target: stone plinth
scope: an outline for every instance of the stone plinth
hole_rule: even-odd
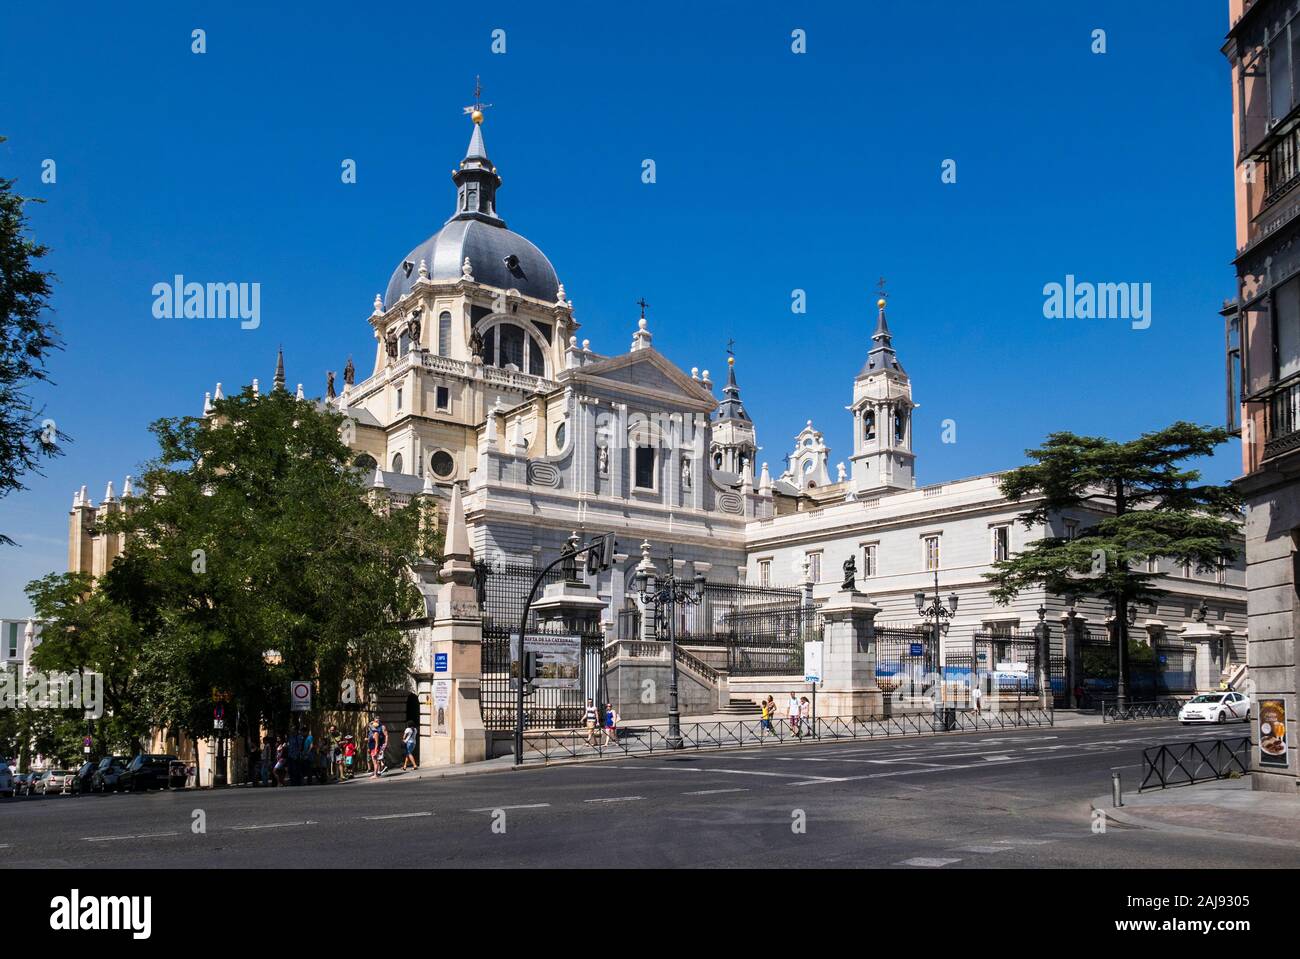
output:
[[[840,590],[820,610],[824,621],[823,676],[818,689],[818,714],[824,716],[859,716],[878,715],[883,712],[883,696],[876,679],[877,658],[874,628],[874,620],[880,610],[867,595],[856,590]]]
[[[541,623],[577,633],[590,633],[596,630],[606,606],[605,601],[596,596],[591,587],[583,582],[562,581],[544,586],[542,597],[534,601],[531,608],[535,611]]]
[[[1204,622],[1194,622],[1184,627],[1181,631],[1184,640],[1193,644],[1195,655],[1195,685],[1198,693],[1218,692],[1223,670],[1221,656],[1222,634],[1215,628]]]

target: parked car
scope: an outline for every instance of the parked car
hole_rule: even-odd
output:
[[[139,754],[133,758],[119,777],[119,787],[124,790],[137,792],[155,788],[166,788],[169,783],[170,764],[178,758],[173,755],[159,754]]]
[[[34,786],[34,791],[44,796],[52,794],[60,795],[71,790],[71,782],[74,775],[72,771],[64,769],[50,769],[41,774]]]
[[[86,761],[73,775],[70,791],[74,794],[90,793],[93,775],[97,767],[97,763]]]
[[[120,790],[119,779],[126,767],[127,761],[125,757],[109,755],[101,759],[92,776],[91,783],[91,791],[100,793]]]
[[[1231,720],[1250,721],[1250,699],[1243,694],[1235,692],[1221,692],[1195,696],[1181,707],[1178,720],[1184,725],[1195,723],[1225,723]]]
[[[11,797],[14,795],[14,775],[11,769],[6,762],[0,760],[0,796]]]
[[[14,796],[26,796],[31,794],[31,786],[34,777],[32,773],[19,773],[13,774]]]

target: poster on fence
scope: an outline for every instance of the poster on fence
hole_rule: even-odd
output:
[[[1259,731],[1260,765],[1287,767],[1288,763],[1288,752],[1285,701],[1280,699],[1266,699],[1259,702]]]
[[[537,654],[537,674],[533,682],[534,687],[572,689],[581,689],[581,638],[577,635],[560,635],[526,634],[524,642],[525,652]],[[520,672],[519,634],[511,634],[511,650],[510,685],[515,690]]]

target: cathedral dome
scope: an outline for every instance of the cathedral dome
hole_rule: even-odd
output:
[[[393,272],[384,297],[386,309],[410,291],[419,278],[418,269],[420,261],[427,263],[430,279],[437,281],[453,281],[461,279],[464,259],[469,258],[473,277],[476,282],[504,289],[514,288],[525,295],[549,302],[556,301],[558,294],[557,274],[546,256],[529,240],[502,225],[494,225],[483,220],[453,218],[440,230],[409,253]]]
[[[389,308],[420,280],[419,266],[422,261],[427,265],[429,278],[435,281],[455,281],[461,278],[464,261],[468,257],[474,282],[504,289],[516,289],[522,294],[552,303],[558,298],[558,278],[549,260],[534,244],[508,228],[496,212],[495,194],[502,181],[486,154],[480,123],[477,117],[466,156],[451,176],[457,187],[457,211],[439,231],[409,253],[393,272],[384,297],[384,308]]]

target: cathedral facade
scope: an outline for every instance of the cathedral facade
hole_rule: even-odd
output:
[[[581,336],[576,311],[554,267],[538,247],[506,226],[496,199],[502,180],[486,149],[478,113],[468,149],[453,174],[455,211],[440,229],[401,259],[367,319],[374,343],[371,373],[358,381],[350,359],[338,391],[331,376],[323,400],[345,415],[345,437],[372,486],[385,488],[399,503],[422,491],[445,498],[459,485],[475,562],[539,566],[554,560],[570,533],[615,532],[621,561],[592,582],[612,634],[619,611],[635,606],[632,578],[644,544],[657,568],[702,575],[711,583],[809,589],[818,603],[840,588],[849,559],[859,588],[882,608],[881,622],[918,626],[917,592],[955,594],[960,600],[952,625],[989,630],[1027,629],[1039,622],[1081,618],[1101,628],[1109,614],[1103,605],[1070,607],[1060,598],[1029,590],[1008,607],[993,604],[984,576],[996,562],[1044,535],[1067,536],[1109,512],[1102,495],[1090,507],[1027,530],[1016,518],[1031,504],[1007,501],[995,474],[918,486],[913,440],[914,388],[896,350],[883,297],[867,322],[864,365],[844,390],[853,446],[838,463],[811,419],[795,438],[779,473],[762,461],[755,425],[744,404],[734,357],[728,357],[720,387],[708,370],[682,370],[658,351],[643,309],[625,352],[602,356]],[[1136,635],[1162,636],[1201,621],[1223,636],[1224,664],[1244,660],[1244,565],[1203,573],[1153,561],[1168,596],[1139,614]],[[69,567],[98,575],[122,545],[95,531],[97,516],[121,507],[111,484],[98,507],[82,488],[75,496],[70,520]]]

